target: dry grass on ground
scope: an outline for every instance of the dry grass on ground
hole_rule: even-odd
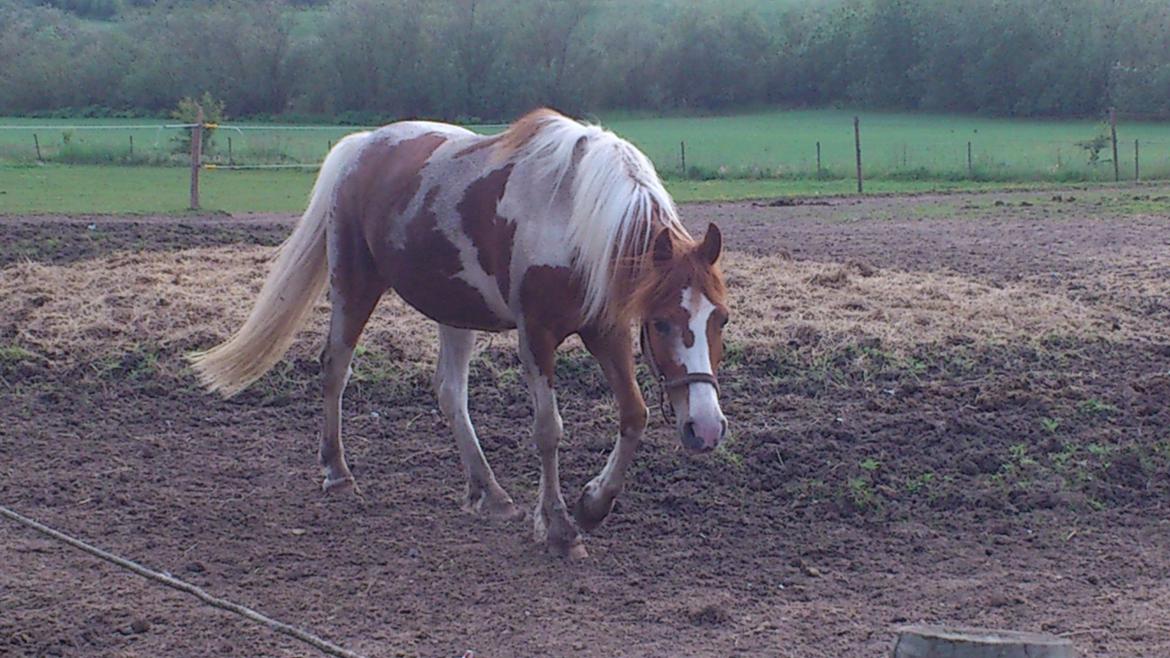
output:
[[[1077,301],[1063,292],[1026,283],[995,287],[953,274],[875,270],[863,264],[831,264],[751,256],[733,251],[725,259],[734,316],[726,339],[746,349],[798,343],[824,349],[875,337],[890,352],[959,339],[983,342],[1028,341],[1051,336],[1123,339],[1144,331],[1142,318],[1126,316],[1127,310]],[[68,265],[20,264],[0,270],[0,312],[7,341],[58,364],[80,363],[145,347],[172,354],[207,347],[225,338],[243,319],[261,283],[272,248],[260,247],[217,247],[166,253],[130,253]],[[404,359],[403,367],[433,363],[436,350],[434,326],[394,297],[385,299],[363,338],[367,346],[392,346]],[[324,302],[294,350],[310,355],[318,349],[327,318]]]

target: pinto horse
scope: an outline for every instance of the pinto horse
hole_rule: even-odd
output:
[[[468,413],[468,373],[477,331],[518,330],[520,356],[534,405],[533,436],[541,461],[541,484],[534,515],[535,540],[570,558],[586,556],[578,529],[592,530],[612,509],[647,423],[647,409],[635,377],[633,326],[641,325],[642,351],[675,411],[680,442],[690,451],[711,451],[725,435],[727,424],[719,403],[716,370],[722,356],[722,329],[728,319],[725,286],[717,263],[721,250],[721,232],[712,223],[701,241],[691,239],[649,160],[631,144],[604,130],[544,109],[526,115],[501,134],[486,137],[452,125],[419,121],[402,122],[345,138],[332,149],[320,171],[306,212],[281,248],[245,324],[224,343],[191,359],[207,387],[231,397],[265,373],[281,358],[327,284],[332,308],[327,342],[322,351],[324,423],[319,452],[326,491],[353,486],[340,435],[341,401],[358,337],[380,298],[390,290],[439,325],[440,352],[434,382],[439,404],[453,430],[467,481],[465,508],[489,517],[517,520],[525,515],[497,481],[482,451]],[[554,389],[555,350],[574,333],[599,362],[620,410],[620,434],[603,470],[584,487],[571,516],[561,493],[557,453],[563,430]]]

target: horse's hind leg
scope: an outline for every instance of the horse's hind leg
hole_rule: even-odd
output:
[[[371,257],[365,247],[356,240],[348,241],[339,237],[329,243],[331,318],[327,341],[321,353],[324,420],[319,451],[319,460],[324,472],[323,490],[327,492],[350,488],[355,482],[345,461],[340,424],[342,397],[351,372],[352,356],[363,328],[386,288],[378,280]]]
[[[467,480],[467,489],[464,504],[466,510],[483,514],[489,517],[510,520],[522,518],[524,514],[498,483],[482,451],[468,412],[468,382],[469,364],[474,348],[475,332],[440,325],[440,354],[434,381],[435,390],[442,410],[453,430]]]

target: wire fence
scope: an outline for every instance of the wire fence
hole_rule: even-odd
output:
[[[862,165],[865,179],[892,179],[1092,181],[1170,178],[1170,130],[1142,130],[1118,137],[1115,169],[1112,141],[1106,133],[1092,137],[1038,138],[1025,136],[1023,131],[991,134],[958,130],[940,139],[936,131],[917,136],[912,126],[897,131],[881,125],[868,129],[863,121],[859,129]],[[785,178],[854,178],[857,146],[851,124],[817,133],[772,131],[742,132],[686,127],[675,130],[647,128],[652,122],[644,120],[640,127],[618,131],[645,151],[665,177],[702,179]],[[0,125],[0,165],[45,163],[107,165],[189,166],[191,133],[195,123],[85,123],[17,121]],[[205,125],[200,164],[206,168],[229,170],[260,169],[313,170],[332,146],[347,134],[376,127],[225,123]],[[503,124],[473,126],[478,132],[493,133],[505,129]]]

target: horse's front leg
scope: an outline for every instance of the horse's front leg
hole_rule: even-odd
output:
[[[558,445],[563,435],[563,424],[558,408],[554,389],[555,351],[560,339],[544,331],[520,329],[520,352],[534,406],[533,438],[541,460],[541,476],[539,497],[534,512],[534,539],[538,542],[546,542],[550,549],[560,554],[574,559],[588,557],[580,535],[569,514],[561,491],[558,462]]]
[[[631,333],[628,327],[605,331],[589,330],[579,332],[585,345],[598,361],[616,398],[620,420],[620,435],[601,473],[587,484],[577,502],[574,512],[577,522],[583,529],[590,530],[598,526],[612,510],[616,498],[623,489],[626,471],[631,463],[647,424],[647,408],[636,380]]]

